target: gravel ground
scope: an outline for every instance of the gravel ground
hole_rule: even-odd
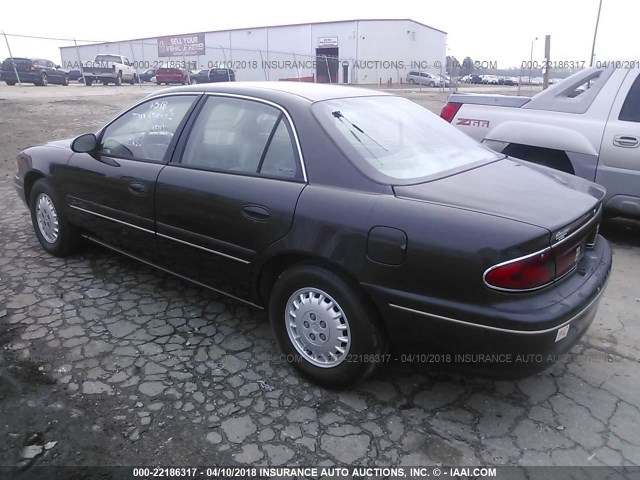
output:
[[[640,328],[637,315],[640,308],[640,223],[627,221],[608,221],[601,230],[614,246],[613,274],[591,329],[571,353],[577,354],[539,375],[519,381],[502,381],[431,370],[428,365],[387,365],[371,381],[343,392],[321,389],[299,378],[280,358],[264,314],[95,247],[63,260],[44,254],[33,233],[28,212],[11,185],[15,154],[23,147],[49,139],[69,137],[95,129],[133,101],[158,87],[0,87],[0,397],[0,465],[63,465],[204,464],[232,465],[583,465],[640,466]],[[447,97],[443,92],[396,90],[437,112]]]

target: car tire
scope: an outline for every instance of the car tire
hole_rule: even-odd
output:
[[[135,85],[136,82],[137,84],[137,76],[134,74],[132,78],[129,83],[131,84],[129,85]]]
[[[63,78],[62,85],[65,86],[69,86],[69,79],[68,75],[65,75]]]
[[[121,86],[122,84],[122,72],[118,72],[118,73],[115,80],[115,85],[117,86]]]
[[[33,228],[40,243],[47,252],[58,257],[64,257],[74,252],[80,244],[80,237],[77,229],[67,221],[63,211],[62,204],[48,180],[39,178],[34,184],[29,195],[29,203]]]
[[[156,82],[156,83],[159,87],[161,84],[161,82]]]
[[[416,83],[414,79],[409,79],[408,83],[412,85],[414,85]]]
[[[191,84],[196,85],[194,84],[198,84],[198,80],[196,78],[192,78],[194,79],[191,79]]]
[[[92,86],[93,82],[93,79],[89,78],[84,78],[84,81],[85,85],[89,87]]]
[[[6,81],[5,83],[9,86],[15,86],[16,84],[16,82],[14,82]]]
[[[436,86],[435,82],[430,82],[429,85],[429,87],[434,87]]]
[[[39,86],[47,86],[48,84],[48,75],[45,73],[47,72],[42,72],[40,78],[38,82],[36,83],[35,84]]]
[[[272,331],[283,353],[282,360],[291,364],[304,375],[316,383],[329,388],[339,388],[363,380],[371,374],[382,360],[386,343],[375,310],[364,297],[358,287],[332,271],[313,264],[298,264],[285,271],[277,280],[270,294],[268,311]],[[293,308],[297,309],[297,316],[288,316]],[[298,323],[288,321],[292,318],[300,319]]]

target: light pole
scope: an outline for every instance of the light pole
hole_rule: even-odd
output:
[[[590,63],[590,66],[593,66],[593,63],[595,55],[595,50],[596,40],[601,10],[602,4],[602,0],[600,0],[599,5],[596,22],[594,32],[592,48]]]
[[[534,44],[538,39],[538,37],[535,37],[531,42],[530,60],[529,67],[529,79],[530,93],[532,93],[532,70],[533,54]]]

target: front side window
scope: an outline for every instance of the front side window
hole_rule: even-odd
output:
[[[116,157],[155,161],[163,161],[169,145],[181,122],[197,97],[193,95],[182,95],[170,97],[163,97],[151,100],[139,105],[125,113],[106,128],[101,139],[101,154]]]
[[[312,107],[315,116],[344,152],[365,174],[378,180],[393,184],[417,183],[499,159],[499,155],[475,141],[426,109],[407,99],[391,96],[373,96],[337,99],[317,102]]]
[[[260,175],[289,178],[299,178],[297,161],[289,128],[281,111],[271,106],[255,101],[234,98],[218,97],[209,97],[192,128],[180,163],[185,166],[217,171]]]

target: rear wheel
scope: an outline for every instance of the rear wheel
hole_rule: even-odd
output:
[[[6,81],[5,83],[9,86],[15,86],[16,84],[16,82],[10,81]]]
[[[382,358],[385,342],[374,311],[357,287],[333,272],[315,265],[301,264],[287,270],[278,278],[271,293],[269,305],[269,316],[272,329],[280,347],[285,355],[284,359],[313,381],[324,386],[337,388],[362,380],[372,373]]]
[[[48,74],[47,76],[46,72],[42,72],[39,80],[36,84],[36,85],[41,86],[47,86],[48,84]]]
[[[34,184],[31,190],[29,202],[33,227],[39,242],[46,251],[56,256],[61,257],[68,255],[77,249],[80,239],[77,229],[67,221],[62,210],[62,206],[48,180],[39,178]]]

